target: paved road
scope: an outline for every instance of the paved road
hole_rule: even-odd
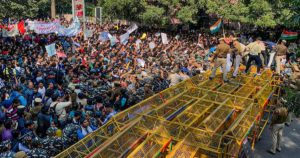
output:
[[[282,150],[281,152],[277,152],[275,156],[267,152],[271,147],[272,142],[271,141],[270,130],[268,129],[269,125],[267,127],[262,135],[261,140],[256,144],[254,154],[254,158],[300,158],[300,119],[294,119],[290,127],[286,127],[284,128],[282,146]]]

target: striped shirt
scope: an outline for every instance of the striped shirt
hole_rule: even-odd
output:
[[[17,113],[18,111],[18,109],[17,108],[13,108],[13,106],[11,106],[7,109],[6,113],[6,117],[13,120],[18,120],[19,117]]]

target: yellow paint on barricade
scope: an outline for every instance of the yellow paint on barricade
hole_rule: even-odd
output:
[[[95,157],[99,158],[122,157],[166,157],[170,158],[193,157],[237,157],[241,150],[244,142],[249,139],[253,145],[260,135],[265,126],[266,118],[262,117],[268,115],[268,104],[272,98],[272,94],[277,90],[278,79],[274,77],[270,71],[264,71],[261,76],[255,76],[251,73],[247,75],[241,75],[229,83],[222,83],[220,72],[212,82],[208,80],[209,74],[198,75],[169,88],[114,116],[107,124],[55,157]]]

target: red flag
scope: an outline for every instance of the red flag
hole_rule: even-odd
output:
[[[83,15],[83,11],[78,11],[77,14],[78,17],[82,17]]]
[[[18,24],[18,29],[20,33],[20,34],[24,34],[26,32],[25,27],[24,21],[22,19]]]
[[[85,58],[82,58],[82,65],[86,67],[88,67],[88,66],[87,62]]]
[[[60,58],[67,58],[67,55],[63,52],[57,52],[57,56]]]
[[[77,4],[79,5],[76,5],[76,9],[78,10],[82,10],[83,6],[81,4]]]

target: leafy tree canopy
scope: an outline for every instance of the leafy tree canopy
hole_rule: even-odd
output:
[[[141,22],[142,23],[155,26],[164,26],[171,23],[171,19],[177,19],[183,23],[197,23],[199,20],[199,14],[203,9],[207,14],[211,14],[233,21],[237,21],[248,24],[264,27],[274,27],[277,25],[282,25],[290,27],[300,27],[300,0],[85,0],[87,4],[87,15],[93,16],[93,8],[94,4],[103,7],[104,18],[113,20],[114,19],[124,19]],[[51,0],[2,0],[0,3],[0,18],[7,17],[5,16],[23,18],[24,16],[31,17],[35,17],[43,15],[50,15],[50,10]],[[67,13],[71,13],[71,0],[56,0],[56,6],[58,14]]]

